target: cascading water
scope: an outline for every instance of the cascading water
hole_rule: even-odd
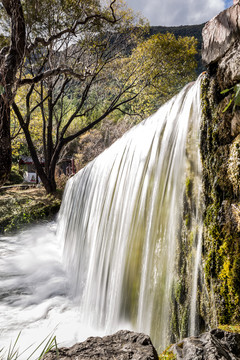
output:
[[[59,230],[64,242],[64,259],[69,272],[75,296],[79,296],[79,303],[82,322],[98,328],[103,328],[105,332],[113,332],[122,320],[130,322],[133,328],[150,334],[155,344],[165,346],[168,340],[169,330],[171,287],[173,283],[177,232],[181,218],[186,166],[186,143],[192,143],[190,150],[197,156],[193,160],[198,173],[200,160],[197,149],[197,140],[200,118],[199,81],[194,85],[188,85],[181,93],[159,109],[157,113],[131,130],[118,141],[70,180],[67,186],[60,214],[60,226]],[[196,293],[197,264],[195,268],[194,284]],[[195,317],[194,303],[192,304],[191,317]],[[191,323],[192,332],[195,326]],[[197,221],[201,220],[197,214]]]
[[[3,326],[1,333],[1,339],[12,337],[23,328],[31,334],[38,331],[42,328],[45,335],[55,329],[58,341],[65,341],[65,345],[82,340],[91,335],[110,333],[122,327],[126,327],[150,334],[155,345],[162,348],[169,342],[170,328],[170,308],[173,281],[176,274],[175,264],[178,230],[181,222],[187,163],[186,147],[192,153],[196,171],[199,176],[200,162],[197,142],[200,120],[200,79],[195,84],[186,86],[181,93],[159,109],[154,115],[132,129],[97,158],[68,181],[58,220],[57,233],[46,227],[42,235],[43,227],[27,231],[15,237],[3,237],[0,242],[1,259],[0,263],[1,275],[0,315]],[[193,245],[193,271],[192,299],[190,315],[191,332],[195,332],[197,283],[201,244],[201,230]],[[58,253],[54,248],[60,245],[63,249],[63,267]],[[198,210],[194,217],[200,228],[201,217]]]

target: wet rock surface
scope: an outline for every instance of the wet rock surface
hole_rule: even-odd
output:
[[[172,351],[176,356],[177,360],[236,360],[240,359],[240,334],[236,334],[227,332],[219,329],[215,329],[205,333],[197,337],[190,337],[185,339],[172,347]]]
[[[68,360],[72,359],[77,360],[99,359],[104,360],[110,359],[114,360],[125,360],[129,359],[136,360],[157,360],[158,356],[156,351],[151,342],[149,336],[139,333],[128,331],[120,331],[112,335],[103,337],[89,337],[86,341],[77,344],[69,348],[60,348],[58,356],[55,351],[50,351],[44,358],[44,360]]]

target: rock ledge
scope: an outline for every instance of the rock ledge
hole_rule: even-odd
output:
[[[177,344],[173,345],[171,349],[176,356],[178,360],[240,360],[240,334],[236,334],[227,332],[219,329],[215,329],[205,333],[197,337],[190,337],[183,340]]]
[[[135,360],[158,360],[158,356],[156,351],[151,342],[150,338],[145,334],[122,330],[112,335],[103,337],[89,337],[86,341],[77,344],[69,348],[60,348],[58,357],[55,351],[50,351],[44,358],[44,360],[93,360],[97,359],[106,360],[126,360],[130,359]]]

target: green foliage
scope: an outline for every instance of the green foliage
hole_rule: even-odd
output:
[[[204,24],[196,25],[174,26],[170,27],[162,26],[151,26],[150,29],[150,35],[152,35],[160,33],[165,34],[169,32],[169,33],[173,33],[176,37],[176,38],[181,37],[193,37],[198,40],[197,41],[197,52],[196,56],[197,64],[197,74],[201,74],[205,69],[202,62],[201,52],[203,39],[202,41],[202,30],[205,24],[203,23]]]
[[[39,156],[43,157],[43,127],[44,121],[43,121],[41,108],[37,106],[41,99],[39,95],[41,93],[41,89],[40,85],[36,86],[35,87],[30,97],[27,96],[30,90],[30,85],[27,85],[18,89],[17,93],[15,97],[15,101],[19,109],[25,118],[29,112],[29,109],[27,109],[27,102],[29,103],[30,109],[34,109],[34,111],[31,111],[31,118],[28,127],[34,145],[36,149]],[[12,142],[12,157],[14,161],[18,161],[21,155],[30,155],[25,135],[19,123],[18,119],[13,110],[11,112],[11,122],[10,127]],[[43,86],[42,90],[43,96],[47,96],[47,91]],[[55,135],[55,129],[53,129],[52,134],[53,138]]]
[[[21,171],[19,171],[19,167],[17,165],[13,165],[11,171],[9,178],[6,184],[6,185],[17,184],[21,184],[23,181],[23,176]]]
[[[196,67],[195,55],[197,42],[195,38],[183,37],[176,38],[172,33],[154,35],[142,42],[138,43],[138,45],[133,51],[127,62],[126,66],[122,69],[122,73],[131,74],[134,68],[139,80],[136,86],[139,96],[128,107],[131,111],[139,113],[143,117],[151,114],[158,109],[160,105],[177,93],[186,83],[195,79],[196,75],[195,71]]]
[[[224,94],[229,92],[233,90],[233,93],[231,98],[227,105],[224,109],[223,112],[226,112],[227,110],[231,105],[233,102],[233,108],[232,110],[234,113],[236,106],[240,106],[240,82],[233,87],[229,88],[231,89],[226,89],[221,92],[221,94]]]
[[[166,350],[162,352],[163,353],[159,355],[159,360],[175,360],[177,358],[170,349],[171,346],[169,346]]]
[[[44,36],[44,37],[53,35],[60,31],[71,28],[72,25],[77,21],[83,20],[83,25],[82,28],[91,29],[93,28],[98,31],[102,28],[104,22],[103,18],[111,20],[113,19],[112,12],[108,4],[110,3],[101,3],[97,0],[42,0],[38,2],[35,0],[21,0],[26,25],[27,33],[27,37],[33,41],[36,37]],[[0,8],[0,18],[7,40],[9,37],[9,19],[2,8]],[[122,1],[118,1],[111,7],[113,7],[117,15],[121,16],[123,14],[122,5]],[[92,16],[93,14],[98,15],[86,23],[84,21],[88,16]],[[72,38],[77,34],[77,30],[72,33]]]
[[[130,101],[132,97],[127,80],[119,82],[120,74],[117,64],[119,59],[125,58],[147,27],[146,23],[131,11],[122,0],[102,2],[95,0],[44,0],[38,4],[33,0],[23,0],[22,3],[25,17],[27,33],[27,45],[26,58],[18,75],[18,86],[15,99],[12,106],[15,116],[12,112],[11,134],[13,141],[13,154],[15,159],[26,151],[26,143],[40,178],[48,192],[52,192],[56,190],[55,173],[56,165],[67,144],[103,120],[111,113],[119,110],[124,95],[124,101]],[[39,159],[45,157],[45,167],[41,166]],[[130,79],[131,84],[130,88],[135,88],[134,79]],[[21,126],[20,130],[16,118]]]
[[[115,121],[120,119],[122,114],[137,115],[142,118],[153,113],[164,102],[178,92],[181,87],[195,78],[195,69],[196,39],[187,37],[176,38],[172,33],[154,35],[146,40],[142,40],[148,28],[147,24],[126,7],[125,3],[120,0],[101,4],[96,0],[44,0],[37,6],[35,0],[22,0],[27,30],[28,48],[29,52],[19,75],[19,84],[24,85],[18,89],[13,107],[16,117],[12,114],[11,130],[13,141],[13,158],[26,153],[26,144],[35,162],[35,166],[42,181],[48,192],[54,191],[56,187],[55,178],[55,168],[61,154],[69,143],[114,112]],[[39,161],[40,156],[45,158],[44,170]],[[22,130],[18,126],[16,116],[20,123]]]
[[[0,233],[5,233],[13,231],[20,229],[25,225],[31,223],[37,223],[43,221],[47,219],[51,219],[58,211],[60,207],[61,199],[60,201],[61,195],[59,194],[55,197],[51,195],[46,196],[43,190],[39,189],[20,190],[20,191],[11,189],[5,192],[0,194]]]

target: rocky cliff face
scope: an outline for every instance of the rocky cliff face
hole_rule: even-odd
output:
[[[198,334],[206,329],[215,327],[219,324],[228,324],[240,321],[240,106],[234,106],[235,86],[240,83],[240,0],[235,5],[224,11],[206,24],[203,30],[203,44],[202,57],[207,70],[202,82],[202,105],[203,113],[200,142],[202,163],[203,195],[203,232],[202,263],[198,277],[198,286],[196,304],[197,318],[198,322],[194,332]],[[199,185],[191,165],[193,160],[188,156],[193,152],[186,150],[189,163],[186,178],[186,189],[184,198],[183,219],[179,230],[178,245],[178,254],[176,264],[177,274],[173,288],[171,320],[171,341],[175,342],[193,332],[190,325],[190,312],[193,280],[192,275],[193,261],[192,250],[198,230],[198,225],[192,216],[196,211],[195,194]],[[231,100],[231,105],[226,109]],[[230,90],[222,93],[226,89]]]
[[[203,167],[204,201],[205,205],[204,220],[203,264],[204,270],[204,281],[207,289],[201,296],[201,315],[210,326],[214,320],[221,324],[240,321],[240,106],[234,106],[234,99],[226,111],[227,104],[237,95],[233,87],[240,83],[240,2],[224,11],[207,23],[203,31],[203,58],[208,70],[202,85],[202,96],[203,118],[201,130],[201,151]],[[226,88],[231,90],[221,94]]]

